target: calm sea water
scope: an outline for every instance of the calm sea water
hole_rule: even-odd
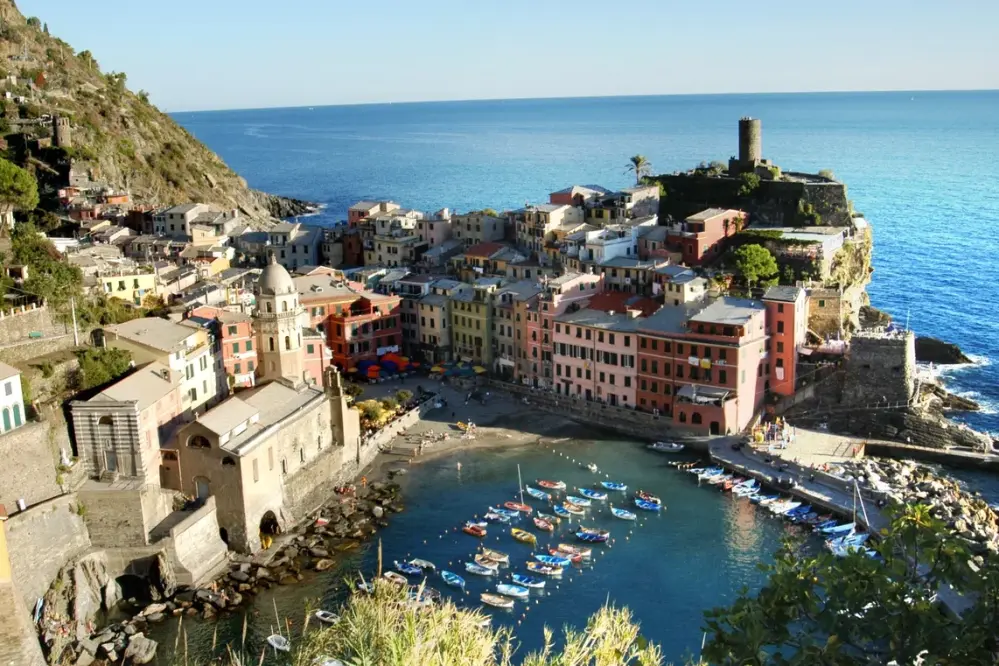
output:
[[[578,461],[596,462],[609,477],[658,494],[668,508],[662,515],[643,513],[635,524],[614,518],[598,501],[583,523],[611,530],[614,544],[594,547],[594,563],[548,583],[544,592],[533,594],[529,605],[519,601],[513,611],[490,609],[495,623],[514,627],[523,651],[540,648],[545,624],[559,632],[566,623],[578,627],[607,600],[630,607],[647,637],[663,645],[669,658],[679,662],[684,653],[699,649],[703,609],[730,603],[743,584],[755,589],[763,582],[756,563],[770,559],[786,526],[763,510],[711,487],[699,487],[695,478],[665,465],[670,456],[648,452],[639,444],[618,440],[587,441],[573,440],[557,449],[538,447],[460,453],[430,461],[401,478],[407,511],[392,518],[391,526],[379,533],[387,568],[396,559],[421,556],[466,578],[469,595],[454,592],[433,575],[429,583],[468,607],[478,607],[478,594],[491,589],[498,581],[464,573],[463,563],[472,558],[480,541],[457,530],[467,519],[484,514],[488,507],[516,498],[518,463],[527,484],[539,477],[565,480],[569,487],[592,487],[599,478],[581,467]],[[311,576],[298,586],[278,587],[257,597],[249,617],[248,642],[258,652],[275,623],[274,605],[282,619],[292,617],[301,628],[305,599],[322,599],[331,608],[343,597],[343,577],[352,570],[374,571],[377,559],[376,544],[370,543],[333,571]],[[526,573],[524,566],[532,549],[513,540],[508,529],[492,526],[483,544],[511,555],[511,570]],[[205,655],[211,644],[216,624],[185,623],[192,654]],[[243,615],[232,615],[218,622],[218,641],[239,640]],[[161,642],[160,663],[165,663],[174,643],[175,624],[159,626],[152,636]],[[539,537],[539,546],[575,541],[564,528],[551,537]],[[629,501],[624,493],[611,493],[608,502],[624,507]]]
[[[854,204],[873,223],[876,235],[875,276],[869,290],[873,303],[919,332],[956,342],[980,363],[947,372],[950,387],[983,403],[984,412],[964,417],[971,426],[999,433],[999,318],[994,314],[999,241],[999,90],[986,92],[797,94],[639,97],[371,105],[175,114],[175,118],[228,162],[256,188],[327,204],[325,212],[313,221],[330,225],[345,217],[346,208],[359,199],[388,198],[419,210],[505,208],[546,200],[547,193],[574,183],[620,187],[630,182],[625,167],[629,155],[644,153],[659,172],[686,169],[702,161],[725,160],[737,150],[736,119],[747,114],[764,119],[763,153],[786,169],[814,171],[828,167],[848,184]]]

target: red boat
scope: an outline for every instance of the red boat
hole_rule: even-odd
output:
[[[525,504],[509,501],[504,504],[504,507],[511,510],[518,511],[528,514],[532,514],[533,508]]]
[[[485,537],[487,533],[486,529],[478,526],[472,525],[467,525],[463,527],[463,531],[468,534],[480,538]]]
[[[564,557],[569,559],[573,563],[577,564],[582,562],[583,558],[582,554],[576,553],[567,553],[555,547],[549,547],[548,551],[550,555],[558,557]]]
[[[560,481],[542,480],[538,480],[537,483],[541,487],[552,490],[565,490],[566,486],[564,482]]]
[[[551,522],[540,518],[534,517],[533,521],[536,527],[541,530],[550,532],[554,532],[554,527]]]
[[[722,491],[730,491],[734,486],[744,482],[746,479],[742,477],[737,477],[725,482],[722,486]]]
[[[637,497],[646,501],[651,502],[657,504],[661,504],[661,499],[658,497],[647,492],[639,490],[635,493]]]

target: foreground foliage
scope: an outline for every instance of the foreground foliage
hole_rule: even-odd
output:
[[[808,665],[845,666],[884,664],[894,659],[899,665],[961,665],[996,664],[999,651],[996,629],[999,618],[999,566],[994,557],[975,558],[964,541],[950,534],[943,522],[932,516],[928,505],[890,508],[891,526],[876,547],[884,562],[857,553],[839,559],[828,553],[804,555],[798,542],[785,543],[772,564],[763,566],[770,579],[756,596],[744,589],[732,606],[707,611],[705,629],[710,636],[703,653],[710,664],[800,666]],[[951,598],[969,601],[972,607],[960,619],[950,616],[933,600],[937,590]]]

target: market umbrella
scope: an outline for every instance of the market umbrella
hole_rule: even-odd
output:
[[[487,372],[487,369],[481,366],[475,366],[473,369],[476,374],[482,374]]]
[[[442,366],[438,365],[436,365],[431,368],[431,372],[436,373],[443,373],[445,370]]]

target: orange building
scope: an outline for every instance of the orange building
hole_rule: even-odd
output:
[[[680,253],[683,265],[696,266],[708,262],[719,256],[724,249],[724,240],[742,230],[746,223],[746,215],[742,210],[710,208],[686,218],[683,222],[668,227],[667,240],[670,248]]]
[[[767,289],[763,298],[767,311],[767,326],[770,337],[769,354],[772,366],[772,374],[769,387],[772,392],[782,395],[792,395],[795,391],[797,379],[798,349],[805,343],[807,330],[808,296],[803,288],[791,286],[775,286]]]
[[[201,306],[191,310],[188,319],[207,327],[215,327],[216,339],[220,347],[220,353],[230,387],[251,387],[255,385],[255,373],[258,363],[257,352],[254,346],[254,333],[252,316],[215,307]]]

